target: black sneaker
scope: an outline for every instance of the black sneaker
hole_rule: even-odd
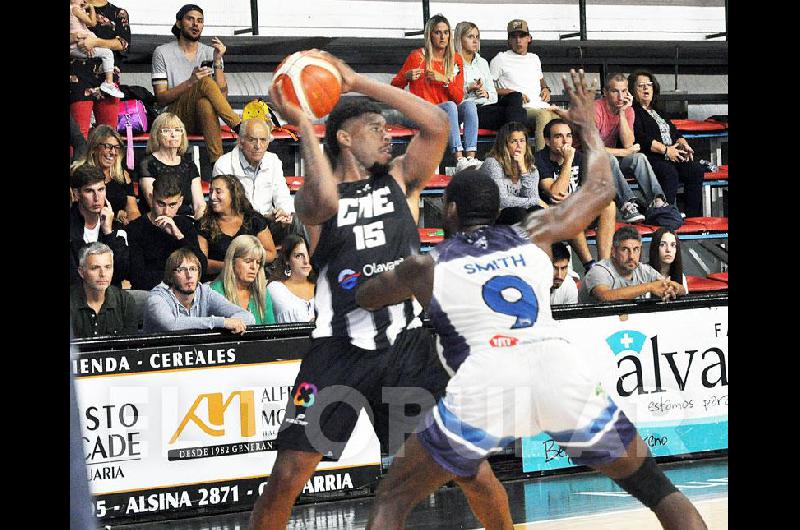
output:
[[[644,221],[645,216],[640,213],[636,204],[632,201],[628,201],[622,206],[620,210],[622,217],[623,222],[628,223],[638,223]]]

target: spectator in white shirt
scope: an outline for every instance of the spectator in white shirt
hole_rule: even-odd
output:
[[[552,255],[551,260],[553,264],[553,284],[550,290],[550,299],[551,305],[578,304],[578,290],[575,282],[570,275],[569,267],[570,255],[567,245],[562,242],[558,242],[551,245],[552,251]]]
[[[223,175],[234,175],[242,183],[247,197],[254,209],[266,217],[276,244],[280,243],[286,233],[294,233],[303,234],[302,225],[294,214],[294,202],[283,174],[282,162],[277,155],[267,151],[272,138],[272,125],[262,118],[254,118],[244,121],[241,127],[237,146],[231,151],[221,156],[213,166],[212,176]]]

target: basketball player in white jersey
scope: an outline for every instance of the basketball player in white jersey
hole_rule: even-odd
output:
[[[430,410],[423,424],[407,439],[378,490],[368,528],[400,529],[412,507],[449,480],[474,476],[489,454],[521,437],[547,432],[578,465],[588,465],[603,473],[654,511],[664,528],[684,530],[706,528],[697,510],[660,470],[632,423],[608,396],[593,369],[594,352],[578,350],[563,337],[551,313],[549,299],[552,282],[551,243],[571,238],[590,223],[615,195],[608,158],[593,119],[594,89],[586,86],[583,72],[572,71],[572,84],[564,80],[565,91],[570,97],[569,120],[577,127],[585,149],[588,176],[584,185],[561,204],[529,214],[524,227],[493,225],[499,209],[499,192],[491,179],[471,169],[458,173],[445,190],[445,229],[450,237],[425,256],[415,256],[361,285],[356,296],[359,305],[373,310],[413,295],[425,307],[438,334],[441,347],[440,356],[452,374],[445,396]]]
[[[296,106],[284,100],[278,90],[270,90],[271,101],[286,120],[299,126],[306,173],[304,184],[295,197],[296,213],[309,231],[312,262],[319,271],[315,294],[316,324],[309,351],[304,355],[275,445],[278,452],[269,480],[251,515],[250,528],[255,530],[285,529],[294,502],[322,459],[338,460],[356,424],[361,408],[368,410],[383,451],[392,455],[438,397],[442,396],[449,377],[437,359],[430,332],[421,326],[419,304],[409,298],[375,311],[366,311],[355,304],[355,287],[380,270],[389,270],[420,251],[417,227],[420,193],[436,170],[446,147],[449,127],[444,111],[412,94],[358,74],[338,58],[314,50],[334,64],[342,75],[342,92],[356,91],[392,106],[419,125],[420,133],[411,140],[404,155],[392,159],[392,145],[380,107],[372,101],[355,100],[340,102],[327,118],[325,144],[328,157],[323,154],[308,117]],[[512,529],[506,492],[485,461],[473,478],[457,479],[478,519],[489,529]],[[394,391],[391,405],[386,402],[386,390]],[[408,413],[407,405],[418,407],[419,413]]]

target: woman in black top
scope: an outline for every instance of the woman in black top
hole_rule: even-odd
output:
[[[628,76],[628,85],[632,89],[634,97],[633,109],[635,113],[634,130],[635,140],[646,155],[664,191],[667,202],[674,205],[679,182],[684,183],[685,199],[684,213],[689,217],[702,216],[702,185],[704,177],[704,168],[694,161],[694,151],[670,121],[661,117],[655,109],[660,91],[660,85],[653,74],[644,70],[638,70]]]
[[[208,267],[203,277],[212,280],[222,270],[227,249],[234,238],[240,235],[252,235],[257,237],[266,251],[266,263],[271,263],[275,260],[277,252],[265,217],[253,209],[239,180],[234,175],[218,175],[212,179],[209,198],[209,207],[203,216],[197,221],[199,246],[208,258]]]
[[[187,215],[199,220],[207,208],[203,195],[201,179],[197,166],[190,160],[184,157],[189,145],[184,124],[176,114],[164,112],[154,120],[150,133],[146,149],[147,155],[139,164],[139,194],[142,212],[147,213],[151,208],[153,184],[158,177],[167,172],[174,173],[179,177],[183,201],[176,215]]]
[[[77,123],[83,136],[87,138],[92,114],[94,113],[96,123],[117,127],[119,99],[99,91],[99,86],[105,79],[99,58],[70,58],[70,113]],[[98,21],[97,25],[91,28],[92,36],[77,40],[80,51],[89,52],[95,47],[103,47],[113,50],[116,68],[122,65],[131,41],[131,35],[128,12],[104,0],[88,0],[88,4],[94,6]],[[119,75],[114,73],[114,82],[119,84]],[[75,40],[75,36],[71,35],[71,42]]]
[[[122,166],[122,152],[124,145],[120,134],[114,129],[106,125],[98,125],[88,137],[86,156],[72,165],[71,171],[85,164],[97,166],[103,171],[106,179],[106,196],[114,212],[116,220],[125,225],[141,216],[134,193],[133,183],[128,173]]]

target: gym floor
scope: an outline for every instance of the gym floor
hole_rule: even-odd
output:
[[[518,480],[505,482],[515,528],[529,530],[551,529],[576,530],[629,529],[644,530],[661,528],[654,514],[604,476],[591,472],[560,476]],[[690,498],[703,516],[710,530],[728,528],[728,458],[717,458],[682,462],[662,465],[666,474],[680,490]],[[295,506],[287,529],[363,529],[367,524],[372,497]],[[477,529],[482,527],[475,518],[458,488],[442,488],[416,507],[409,517],[406,529]],[[249,511],[230,514],[114,527],[123,530],[247,530]]]

